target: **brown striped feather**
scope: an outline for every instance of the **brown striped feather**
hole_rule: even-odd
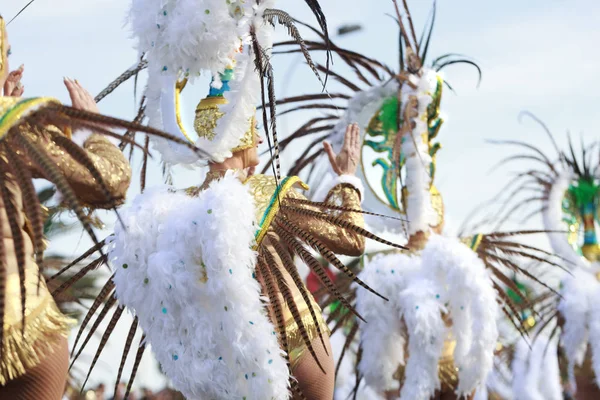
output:
[[[18,269],[20,290],[21,315],[22,321],[21,327],[23,336],[25,332],[26,323],[25,321],[26,301],[25,275],[26,259],[25,242],[22,228],[17,219],[19,214],[17,207],[14,203],[14,199],[7,186],[7,168],[5,164],[0,164],[0,191],[11,232],[14,250],[16,256]]]
[[[307,166],[320,156],[324,154],[325,150],[321,147],[319,150],[314,153],[309,157],[301,161],[299,161],[291,168],[289,173],[288,176],[296,176]]]
[[[486,267],[490,269],[495,277],[497,279],[514,292],[518,296],[521,301],[523,301],[526,308],[530,308],[531,304],[527,298],[522,292],[513,280],[508,277],[492,264],[486,264]]]
[[[335,46],[332,50],[345,60],[347,59],[358,64],[371,74],[375,78],[379,81],[383,80],[377,70],[379,68],[388,75],[395,75],[394,71],[384,64],[374,59],[369,58],[361,54]],[[304,41],[308,46],[309,51],[320,51],[325,50],[325,44],[321,42],[309,41]],[[291,50],[280,50],[273,53],[274,54],[287,54],[298,53],[300,49],[293,49]],[[282,42],[274,43],[274,48],[289,45],[295,45],[296,43],[292,41],[286,41]]]
[[[296,161],[292,167],[289,171],[288,176],[297,176],[299,171],[298,168],[304,168],[310,161],[307,162],[307,160],[314,160],[310,157],[306,158],[306,157],[314,148],[316,146],[321,143],[328,138],[329,134],[325,134],[318,137],[312,140],[306,147],[299,157],[297,157]]]
[[[281,345],[286,355],[286,361],[289,369],[290,365],[288,340],[286,335],[285,324],[283,317],[282,305],[275,289],[275,282],[263,258],[260,257],[256,267],[257,276],[264,283],[270,307],[272,307],[274,312],[277,326],[276,328]]]
[[[143,146],[137,143],[133,135],[128,136],[114,132],[107,128],[107,127],[92,123],[83,121],[74,121],[66,117],[55,117],[54,120],[58,123],[65,125],[70,125],[73,130],[82,129],[92,130],[94,133],[99,134],[121,140],[123,142],[130,145],[139,149],[143,151]]]
[[[95,299],[92,305],[89,309],[82,322],[79,329],[73,346],[72,351],[74,353],[78,343],[87,325],[102,303],[104,302],[115,286],[112,276],[103,287],[98,295]]]
[[[145,338],[144,334],[140,340],[140,345],[137,352],[132,371],[128,383],[124,397],[124,400],[128,400],[130,392],[142,359],[144,353],[146,348],[146,344],[144,344]]]
[[[61,134],[51,132],[52,140],[62,149],[71,156],[71,158],[86,169],[97,183],[105,198],[106,204],[113,204],[113,209],[117,202],[115,198],[111,194],[104,180],[102,175],[84,149],[79,146],[69,139]]]
[[[91,338],[97,330],[101,323],[104,319],[108,313],[112,306],[116,304],[116,297],[113,293],[104,306],[91,328],[83,343],[80,348],[72,359],[70,367],[69,366],[70,370],[81,354]]]
[[[517,330],[523,339],[527,340],[528,339],[528,335],[527,334],[523,329],[520,324],[516,324],[513,319],[509,309],[508,311],[506,307],[501,307],[501,309],[505,315],[506,317]]]
[[[296,96],[288,97],[281,99],[277,99],[276,104],[277,106],[293,103],[308,101],[320,100],[339,99],[348,100],[352,97],[343,93],[315,93],[313,94],[307,94]]]
[[[507,248],[516,248],[524,250],[528,250],[534,252],[538,252],[542,254],[547,256],[556,258],[562,261],[568,262],[569,261],[560,256],[551,252],[532,246],[525,244],[517,242],[506,241],[498,240],[490,240],[488,245],[493,246],[500,249]],[[538,261],[537,259],[534,260]]]
[[[570,270],[556,262],[538,256],[530,252],[526,249],[523,250],[520,244],[516,243],[515,246],[501,245],[496,246],[496,251],[501,252],[508,255],[518,256],[532,260],[542,264],[548,265],[559,268],[565,272],[570,273]],[[553,256],[552,254],[549,256]]]
[[[356,322],[352,327],[346,338],[342,351],[338,360],[338,361],[335,372],[335,376],[337,377],[338,372],[344,358],[345,354],[347,350],[351,345],[358,331],[359,326]]]
[[[269,242],[273,245],[285,268],[292,278],[295,284],[302,296],[308,308],[315,327],[319,336],[320,340],[327,355],[329,355],[327,348],[325,344],[321,327],[311,300],[311,296],[303,282],[295,264],[291,257],[289,252],[280,244],[278,238],[274,238]]]
[[[129,69],[124,72],[112,82],[95,97],[95,102],[98,103],[103,99],[110,94],[115,90],[122,84],[146,68],[148,64],[147,60],[141,60],[139,64],[133,69]]]
[[[341,206],[337,206],[333,204],[324,202],[315,202],[307,199],[295,198],[287,198],[286,202],[288,201],[304,205],[323,208],[333,210],[353,213],[357,213],[390,219],[402,221],[406,221],[408,220],[392,216],[375,213],[366,211],[359,209],[354,209],[346,207]]]
[[[131,325],[126,341],[118,371],[115,386],[115,395],[117,394],[118,386],[121,381],[122,373],[132,345],[134,338],[138,325],[138,319],[139,318],[135,317]]]
[[[557,321],[559,315],[559,311],[556,310],[544,321],[538,326],[535,337],[537,338],[550,323],[554,321]]]
[[[107,237],[100,242],[96,245],[93,246],[80,256],[48,279],[48,282],[53,281],[61,275],[80,263],[82,261],[101,249],[106,243]]]
[[[144,154],[141,172],[140,175],[140,192],[143,193],[145,189],[146,185],[147,172],[148,160],[150,138],[147,134],[145,137],[144,150]]]
[[[143,121],[145,117],[146,104],[146,96],[144,95],[141,100],[137,115],[133,121],[133,122],[137,124],[141,124]],[[123,137],[127,138],[134,139],[135,135],[135,132],[128,130],[128,132],[127,130],[123,136]],[[123,151],[124,151],[128,143],[123,141],[119,144],[119,148]]]
[[[275,289],[275,283],[273,277],[270,272],[268,267],[265,262],[264,257],[260,256],[259,257],[256,267],[256,271],[259,281],[262,281],[266,289],[269,300],[270,307],[272,307],[275,317],[277,326],[276,329],[281,346],[284,352],[284,356],[288,370],[291,376],[291,364],[289,356],[289,345],[286,333],[286,329],[285,322],[283,318],[282,305]],[[290,384],[293,393],[303,395],[300,389],[294,379],[290,377]]]
[[[265,59],[265,55],[257,37],[253,25],[250,30],[252,49],[254,56],[255,66],[260,79],[262,112],[263,127],[271,155],[271,159],[275,161],[275,163],[271,162],[269,167],[272,167],[275,178],[277,184],[279,184],[280,174],[280,170],[278,167],[280,162],[278,148],[274,148],[271,142],[271,135],[269,134],[270,126],[267,111],[267,101],[265,98],[266,91],[264,79],[267,74],[267,65],[269,61]],[[271,107],[271,111],[273,111],[273,107]]]
[[[502,289],[497,282],[493,282],[493,285],[496,290],[501,301],[502,308],[505,309],[505,313],[508,317],[510,315],[509,319],[512,324],[519,332],[523,337],[527,336],[527,333],[523,326],[522,320],[518,308],[506,293]],[[514,321],[518,321],[518,323]]]
[[[546,289],[551,291],[560,296],[560,294],[554,289],[549,286],[545,283],[540,280],[525,269],[510,260],[501,257],[493,254],[487,253],[486,257],[490,258],[494,261],[506,266],[514,271],[520,272],[528,278],[540,284],[546,288]],[[509,255],[519,254],[518,253],[503,251]]]
[[[4,238],[3,231],[4,233],[4,229],[0,229],[0,327],[4,327],[5,312],[6,290],[7,266],[7,257]],[[3,359],[4,341],[4,329],[0,329],[0,359]],[[3,228],[5,223],[3,216],[0,212],[0,228]]]
[[[267,57],[266,62],[267,71],[266,69],[268,97],[270,105],[270,116],[271,132],[273,141],[275,160],[276,165],[277,179],[278,181],[281,177],[280,152],[278,135],[277,128],[277,120],[276,101],[274,77],[272,66],[269,59]]]
[[[358,234],[367,238],[392,247],[403,250],[408,250],[407,247],[390,242],[377,236],[363,228],[357,225],[351,223],[341,218],[321,212],[295,207],[284,205],[283,209],[300,215],[312,217],[326,221],[335,226],[350,230]]]
[[[362,354],[363,350],[362,347],[359,347],[355,364],[355,385],[352,391],[353,395],[353,400],[356,400],[357,398],[358,389],[362,380],[362,377],[359,370],[358,371],[358,366],[362,358]]]
[[[62,284],[56,289],[52,290],[51,294],[54,296],[58,296],[68,289],[76,283],[81,279],[89,272],[96,269],[101,265],[102,265],[105,259],[104,257],[100,257],[84,267],[70,278]]]
[[[25,135],[18,134],[14,136],[19,143],[25,150],[31,159],[44,173],[47,179],[54,183],[63,196],[66,202],[82,224],[83,228],[97,246],[99,242],[89,222],[89,220],[70,185],[62,173],[49,157],[45,154],[45,150],[35,143],[31,142]]]
[[[365,283],[352,272],[346,265],[342,263],[332,251],[327,248],[328,247],[318,239],[300,228],[289,220],[278,217],[277,222],[281,224],[292,233],[298,237],[299,237],[308,244],[326,259],[326,260],[348,276],[352,278],[354,282],[370,292],[387,301],[390,300],[377,292]],[[289,207],[281,206],[287,210],[291,210]]]
[[[347,313],[337,320],[330,333],[332,336],[339,329],[346,327],[349,323],[353,326],[358,323],[357,322],[354,318],[355,318],[351,313]],[[337,308],[341,308],[343,307],[339,307]]]
[[[276,224],[274,227],[275,230],[290,249],[298,255],[311,270],[315,272],[320,281],[329,291],[337,299],[355,315],[362,320],[366,322],[362,316],[358,312],[339,291],[326,273],[320,262],[316,259],[304,248],[302,244],[297,241],[289,232],[282,227]]]
[[[32,229],[32,240],[36,262],[40,274],[37,279],[41,280],[41,274],[44,269],[43,251],[44,247],[44,235],[43,231],[44,223],[39,200],[33,183],[31,174],[23,161],[12,151],[6,148],[5,153],[7,157],[9,170],[15,178],[22,194],[22,204],[27,218],[30,222]]]
[[[322,72],[328,72],[330,76],[332,76],[339,82],[351,90],[355,92],[361,92],[363,89],[357,85],[353,83],[339,74],[332,71],[331,70],[327,71],[326,67],[322,65],[318,64],[320,65],[317,65],[317,69]]]
[[[263,254],[266,259],[266,265],[271,266],[269,271],[274,275],[276,284],[280,293],[281,293],[298,327],[304,343],[315,361],[323,373],[326,373],[315,351],[300,313],[294,299],[291,291],[287,285],[284,276],[278,268],[272,255],[268,251],[264,251]]]
[[[278,114],[278,116],[282,116],[299,111],[306,110],[329,110],[342,111],[346,110],[346,107],[329,103],[316,103],[312,104],[309,104],[297,106],[286,110]]]
[[[99,345],[89,369],[81,390],[83,391],[92,372],[110,336],[114,330],[117,324],[123,313],[124,307],[117,306],[117,307],[102,337]]]
[[[119,128],[140,132],[166,139],[186,147],[195,152],[200,157],[207,158],[209,155],[186,140],[153,128],[132,122],[119,119],[102,115],[87,111],[75,109],[67,106],[53,104],[48,106],[42,112],[47,110],[56,114],[53,115],[63,115],[74,119],[75,121],[96,124],[101,124],[108,127]]]

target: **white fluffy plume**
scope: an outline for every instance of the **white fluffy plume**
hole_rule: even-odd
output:
[[[453,358],[459,370],[458,395],[468,395],[484,383],[493,365],[493,358],[498,336],[497,321],[498,307],[492,283],[484,264],[471,249],[456,240],[433,235],[419,257],[397,254],[378,257],[367,265],[359,277],[390,299],[390,304],[385,304],[365,295],[362,289],[357,290],[357,308],[369,322],[363,325],[361,331],[361,344],[363,348],[363,356],[359,368],[368,385],[381,390],[393,389],[394,385],[392,377],[398,366],[406,362],[404,383],[401,392],[400,400],[428,400],[439,387],[438,364],[446,341],[454,339],[457,343]],[[443,317],[444,312],[449,312],[453,322],[451,329],[446,328]],[[404,342],[408,342],[408,357],[405,361]]]
[[[257,7],[253,1],[191,0],[132,0],[129,21],[140,55],[144,53],[148,61],[149,78],[146,94],[148,99],[147,108],[151,126],[165,131],[182,139],[187,139],[175,117],[175,82],[184,75],[191,83],[204,72],[216,78],[230,65],[234,56],[238,62],[235,77],[230,83],[231,90],[224,95],[229,103],[218,107],[226,115],[220,119],[215,130],[215,139],[211,141],[201,139],[195,144],[210,154],[212,161],[221,162],[231,156],[231,149],[235,148],[248,130],[259,99],[260,90],[259,83],[261,78],[255,73],[254,56],[248,48],[245,54],[236,53],[241,45],[249,43],[251,26],[255,31],[260,45],[268,54],[272,46],[272,26],[263,20],[264,10],[274,6],[274,0],[262,1]],[[170,165],[181,164],[195,164],[198,160],[197,156],[187,148],[164,140],[153,140],[154,146],[163,154],[163,161]]]
[[[437,73],[432,70],[424,70],[423,75],[420,79],[416,90],[412,90],[408,87],[403,92],[403,104],[407,104],[409,96],[416,96],[418,100],[418,116],[414,118],[415,128],[403,138],[402,152],[406,155],[406,187],[408,192],[406,216],[409,221],[408,231],[411,235],[420,231],[429,233],[430,227],[437,225],[437,215],[432,205],[430,191],[431,185],[430,166],[432,159],[429,153],[429,144],[423,141],[423,135],[427,135],[428,131],[427,116],[427,108],[433,100],[432,96],[437,86]]]
[[[564,325],[562,329],[561,342],[569,362],[569,377],[572,387],[576,388],[574,373],[574,367],[582,364],[586,355],[587,348],[589,343],[591,347],[593,356],[593,366],[597,381],[600,374],[600,322],[600,284],[594,275],[597,270],[597,265],[593,264],[594,269],[588,268],[574,268],[572,275],[566,275],[563,280],[562,295],[558,308],[564,319]]]
[[[520,338],[516,346],[515,354],[512,365],[513,369],[513,388],[514,400],[563,400],[562,388],[558,362],[557,347],[556,341],[549,342],[549,339],[542,334],[530,345],[525,339]]]

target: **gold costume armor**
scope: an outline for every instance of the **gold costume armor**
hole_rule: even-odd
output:
[[[12,207],[16,212],[15,219],[21,230],[25,259],[25,276],[26,304],[24,328],[22,316],[18,265],[13,234],[8,219],[8,210],[4,200],[0,197],[0,219],[5,252],[6,272],[6,285],[4,293],[4,324],[3,329],[4,341],[2,358],[0,364],[0,386],[25,373],[27,369],[34,367],[48,354],[52,352],[58,340],[67,336],[72,321],[60,313],[43,280],[38,283],[39,268],[34,259],[34,248],[24,209],[23,195],[12,174],[7,174],[4,184],[10,196]],[[88,206],[95,207],[108,204],[105,195],[88,170],[67,154],[51,138],[38,135],[30,124],[18,125],[18,133],[29,138],[33,142],[45,149],[47,154],[53,163],[67,180],[75,193]],[[102,136],[92,134],[84,144],[83,149],[101,175],[110,194],[119,202],[123,201],[130,181],[131,173],[128,162],[118,148]],[[22,116],[17,107],[25,100],[17,98],[0,97],[0,134],[5,135],[12,126],[8,125],[18,122]],[[16,150],[16,154],[29,169],[33,177],[51,179],[21,150]],[[9,162],[6,152],[13,148],[1,147],[0,156],[4,162]],[[52,126],[47,128],[56,133],[63,133],[57,128]],[[40,103],[51,101],[41,99]]]

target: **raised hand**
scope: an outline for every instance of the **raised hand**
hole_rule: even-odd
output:
[[[336,155],[331,145],[327,142],[323,142],[324,149],[328,156],[333,170],[339,175],[355,175],[360,157],[360,129],[357,123],[353,123],[347,127],[343,146],[339,154]]]
[[[21,97],[24,92],[24,87],[21,82],[23,75],[24,69],[24,65],[21,65],[17,70],[10,72],[5,82],[4,87],[4,95],[12,97]]]
[[[65,87],[66,86],[70,96],[72,103],[73,108],[92,112],[99,113],[98,107],[94,99],[88,91],[81,86],[77,80],[72,80],[68,78],[64,78]]]

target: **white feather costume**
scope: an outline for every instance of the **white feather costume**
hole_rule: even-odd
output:
[[[541,334],[532,344],[528,343],[525,339],[521,338],[516,345],[515,354],[512,364],[513,374],[513,400],[563,400],[563,394],[559,369],[557,341],[547,339],[549,338]]]
[[[131,207],[123,213],[125,228],[117,227],[110,254],[115,270],[114,282],[118,301],[134,313],[161,367],[177,388],[189,399],[209,398],[214,399],[246,398],[251,399],[287,399],[289,377],[287,367],[273,327],[261,302],[261,290],[258,281],[253,278],[256,260],[253,247],[256,221],[254,200],[248,189],[232,172],[195,197],[173,192],[167,187],[155,188],[136,198]]]
[[[569,148],[563,151],[558,148],[549,130],[536,116],[525,114],[541,125],[554,144],[556,155],[547,155],[533,144],[522,142],[512,142],[508,144],[518,145],[522,152],[508,159],[537,159],[536,167],[519,174],[511,183],[516,187],[527,187],[539,192],[535,199],[540,201],[540,211],[553,252],[562,259],[558,261],[569,272],[562,275],[561,297],[557,299],[558,309],[563,321],[560,343],[567,357],[570,386],[576,390],[575,368],[582,365],[591,350],[592,358],[591,363],[597,385],[600,386],[600,327],[598,320],[600,314],[600,263],[600,246],[597,239],[598,211],[597,206],[600,196],[600,187],[597,183],[600,175],[597,167],[599,160],[592,157],[585,145],[582,145],[582,155],[576,156],[573,144],[569,141]],[[518,196],[514,196],[510,209],[519,209],[530,205],[532,198]],[[582,370],[581,380],[586,382],[593,380],[588,371]]]
[[[299,393],[298,383],[291,377],[291,370],[305,357],[313,357],[320,362],[312,346],[327,335],[327,327],[318,307],[302,282],[292,258],[295,254],[320,275],[323,267],[304,246],[308,245],[332,262],[341,264],[334,254],[360,254],[364,245],[364,236],[382,241],[362,228],[359,190],[348,183],[353,180],[342,176],[326,197],[326,203],[313,203],[305,199],[298,190],[307,188],[297,177],[285,178],[278,185],[273,177],[255,175],[242,182],[232,170],[223,174],[209,174],[203,186],[180,192],[167,187],[155,188],[136,198],[131,207],[121,215],[125,225],[117,227],[108,252],[115,271],[113,281],[104,286],[92,309],[96,309],[109,296],[106,311],[118,300],[117,317],[124,306],[136,317],[119,370],[120,376],[138,324],[145,336],[137,355],[150,345],[164,371],[176,388],[189,398],[230,399],[288,399],[291,393]],[[324,280],[334,297],[351,308],[325,275]],[[336,203],[355,212],[329,212]],[[349,273],[349,278],[373,292],[367,285]],[[110,324],[104,336],[108,338],[115,324]],[[100,322],[107,312],[101,312]],[[94,324],[92,334],[99,326]]]
[[[498,311],[495,293],[485,266],[471,249],[454,239],[432,236],[420,255],[395,254],[375,258],[359,276],[366,282],[375,285],[390,299],[393,309],[386,308],[365,298],[362,289],[357,292],[357,306],[369,322],[361,327],[361,343],[363,354],[359,367],[368,384],[381,390],[391,390],[398,386],[394,378],[399,365],[404,365],[404,379],[400,399],[427,400],[441,387],[437,364],[442,360],[444,344],[448,339],[456,340],[456,347],[453,353],[454,363],[458,369],[458,394],[463,395],[469,394],[484,381],[492,367],[493,355],[498,335],[495,323],[488,323],[497,319]],[[444,312],[452,316],[452,326],[447,328],[443,316]],[[405,346],[410,356],[404,356]]]

